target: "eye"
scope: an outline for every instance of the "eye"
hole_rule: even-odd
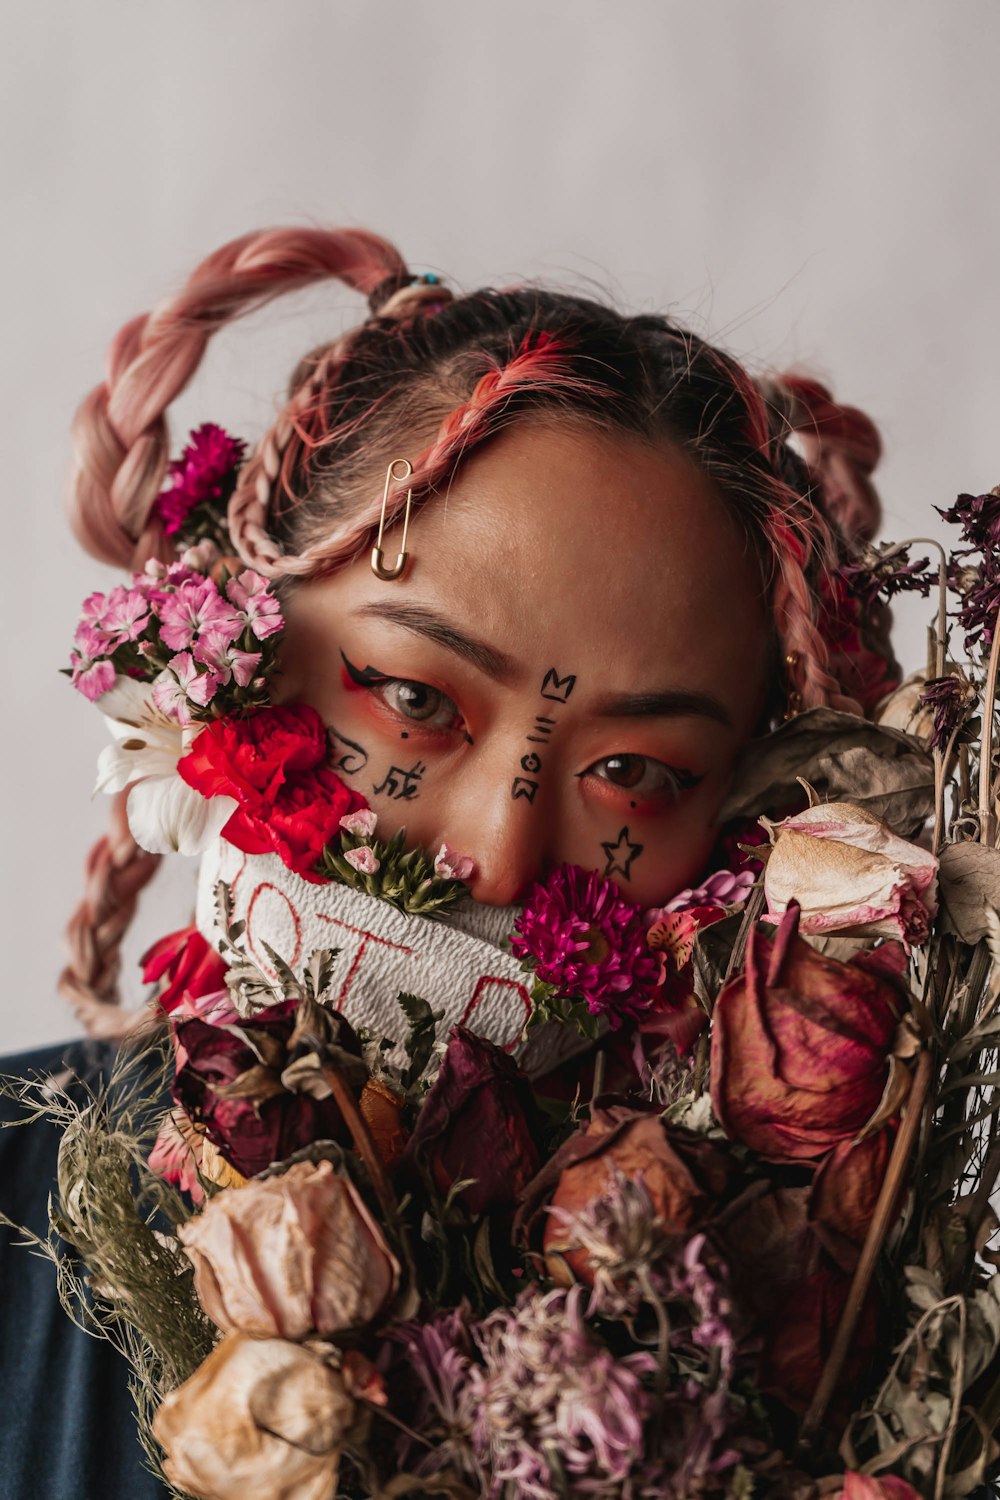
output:
[[[419,722],[431,728],[449,729],[459,727],[462,721],[459,711],[453,700],[441,691],[426,684],[405,679],[387,678],[380,683],[373,685],[373,691],[393,710],[403,717]]]
[[[662,793],[669,793],[675,800],[685,791],[697,785],[704,777],[683,768],[673,767],[652,758],[630,754],[614,754],[594,763],[582,775],[595,777],[615,787],[633,794],[638,798],[651,799]]]

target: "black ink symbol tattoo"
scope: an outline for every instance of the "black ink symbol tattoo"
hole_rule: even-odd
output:
[[[332,767],[337,773],[348,776],[356,775],[366,766],[369,758],[368,753],[363,747],[349,739],[333,726],[329,724],[328,731]]]
[[[622,827],[616,841],[602,842],[601,846],[607,858],[607,863],[603,872],[604,878],[609,878],[616,873],[629,880],[632,863],[641,855],[644,845],[630,842],[628,827]]]
[[[572,692],[576,681],[576,676],[571,674],[561,679],[554,668],[548,670],[543,679],[540,691],[542,697],[554,702],[566,703]]]
[[[542,763],[540,757],[536,754],[532,752],[525,755],[521,758],[520,764],[522,769],[529,775],[533,775],[540,771]]]
[[[535,717],[534,733],[527,736],[528,742],[546,744],[552,731],[552,727],[556,721],[544,715],[540,715]]]
[[[413,801],[418,795],[418,785],[427,767],[418,760],[409,770],[393,765],[388,770],[382,783],[373,787],[374,794],[384,794],[394,800]]]
[[[528,778],[519,776],[514,779],[511,790],[512,800],[526,799],[532,804],[538,789],[538,783]]]

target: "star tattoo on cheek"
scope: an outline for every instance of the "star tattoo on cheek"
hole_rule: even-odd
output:
[[[628,827],[622,827],[616,841],[602,842],[601,846],[605,854],[607,862],[603,872],[604,878],[609,878],[619,873],[624,880],[630,879],[632,865],[639,857],[643,851],[644,845],[630,841]]]

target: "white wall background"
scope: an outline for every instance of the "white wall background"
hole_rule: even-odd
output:
[[[84,852],[103,827],[105,807],[89,800],[95,758],[105,739],[100,716],[59,677],[83,595],[116,580],[77,550],[62,519],[69,422],[79,397],[100,378],[104,348],[118,324],[162,297],[209,248],[251,227],[297,219],[372,226],[396,241],[416,270],[436,269],[462,287],[527,276],[594,281],[631,308],[670,308],[756,364],[809,365],[879,420],[887,445],[881,476],[889,536],[940,530],[930,507],[1000,480],[997,398],[1000,221],[997,0],[290,0],[38,1],[6,8],[0,61],[2,374],[4,526],[9,541],[3,586],[3,976],[1,1052],[72,1034],[73,1023],[55,992],[63,923],[79,893]],[[251,437],[260,431],[295,356],[359,309],[334,287],[230,334],[179,408],[175,437],[209,417]],[[134,958],[145,942],[187,920],[192,870],[180,860],[158,881],[130,948],[129,991],[138,998]],[[901,658],[912,666],[923,655],[921,609],[900,611]]]

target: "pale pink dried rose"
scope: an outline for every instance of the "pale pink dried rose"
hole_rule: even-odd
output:
[[[396,1287],[399,1265],[352,1183],[336,1174],[330,1161],[297,1163],[281,1176],[251,1180],[237,1190],[223,1191],[212,1198],[201,1213],[180,1226],[177,1233],[195,1269],[195,1288],[204,1311],[225,1332],[237,1330],[256,1336],[302,1340],[314,1332],[327,1336],[367,1324],[382,1310]]]
[[[937,909],[937,858],[926,850],[897,836],[886,824],[853,803],[839,802],[817,805],[775,824],[763,818],[773,845],[765,870],[764,883],[769,918],[779,920],[793,900],[801,906],[800,931],[805,934],[839,933],[864,937],[895,937],[908,944],[924,942]]]
[[[256,1339],[234,1332],[222,1340],[188,1380],[165,1397],[154,1417],[153,1433],[165,1451],[164,1472],[169,1481],[198,1500],[327,1500],[335,1492],[341,1444],[355,1417],[355,1405],[338,1373],[316,1353],[281,1339]]]

